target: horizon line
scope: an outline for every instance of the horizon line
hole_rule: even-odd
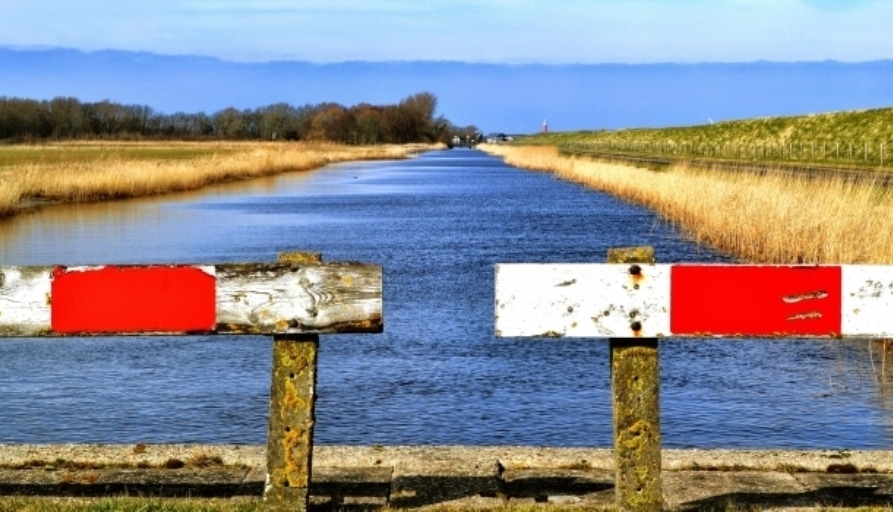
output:
[[[635,62],[602,61],[598,62],[554,62],[530,61],[503,62],[491,61],[473,61],[449,59],[392,59],[382,60],[352,59],[325,61],[281,58],[265,60],[237,60],[211,55],[195,53],[165,53],[149,50],[106,48],[91,50],[64,46],[0,44],[0,49],[21,52],[38,52],[61,51],[75,52],[86,55],[106,53],[117,53],[139,55],[149,55],[157,57],[192,59],[208,59],[230,64],[247,65],[284,64],[284,63],[307,64],[319,66],[357,64],[454,64],[507,67],[592,67],[603,66],[607,67],[690,66],[720,66],[766,64],[772,65],[815,64],[862,65],[866,64],[893,63],[893,57],[888,58],[852,61],[832,59],[775,60],[763,59],[732,61],[669,61]]]

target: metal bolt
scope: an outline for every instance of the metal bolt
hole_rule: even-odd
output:
[[[632,331],[637,332],[638,332],[642,330],[642,325],[640,321],[635,321],[633,322],[632,322],[630,328],[631,326]]]
[[[629,273],[633,276],[637,276],[641,275],[642,270],[640,266],[635,264],[629,268]]]

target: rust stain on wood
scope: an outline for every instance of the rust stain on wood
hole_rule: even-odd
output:
[[[812,292],[799,294],[786,295],[781,298],[786,303],[791,304],[811,300],[819,300],[827,298],[831,295],[827,292],[822,290]]]

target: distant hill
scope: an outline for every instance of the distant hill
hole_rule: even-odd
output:
[[[458,125],[475,124],[485,132],[528,133],[539,131],[544,119],[554,131],[695,125],[724,120],[874,108],[893,106],[893,60],[860,63],[818,62],[787,63],[695,64],[502,65],[453,62],[351,62],[324,64],[291,61],[256,63],[239,63],[198,56],[173,56],[121,51],[84,52],[67,49],[32,49],[0,48],[0,96],[44,99],[69,95],[88,102],[108,99],[118,103],[147,105],[160,112],[215,112],[227,107],[254,108],[284,101],[296,106],[330,101],[352,106],[357,103],[390,104],[419,91],[429,91],[439,98],[439,112]]]
[[[810,115],[759,118],[680,127],[541,133],[522,138],[523,144],[545,144],[556,145],[565,150],[653,157],[670,160],[693,158],[702,158],[749,162],[760,161],[829,165],[840,167],[863,166],[889,169],[893,163],[893,107]]]

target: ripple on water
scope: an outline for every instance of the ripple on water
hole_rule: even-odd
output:
[[[384,266],[384,334],[323,336],[320,349],[316,441],[334,444],[511,444],[610,446],[612,439],[608,344],[603,340],[498,339],[493,336],[493,267],[498,262],[601,262],[613,246],[654,245],[659,261],[713,262],[729,259],[692,243],[649,211],[544,174],[514,169],[478,151],[431,152],[408,161],[341,164],[311,173],[267,178],[243,189],[229,185],[195,193],[96,205],[60,206],[0,223],[0,264],[143,262],[217,262],[273,259],[279,250],[321,250],[326,260],[372,261]],[[217,336],[192,338],[107,338],[0,340],[0,442],[58,443],[67,442],[264,443],[269,389],[270,339]],[[887,448],[892,440],[888,386],[879,386],[881,353],[867,341],[672,340],[660,342],[662,438],[667,447],[810,448]]]

